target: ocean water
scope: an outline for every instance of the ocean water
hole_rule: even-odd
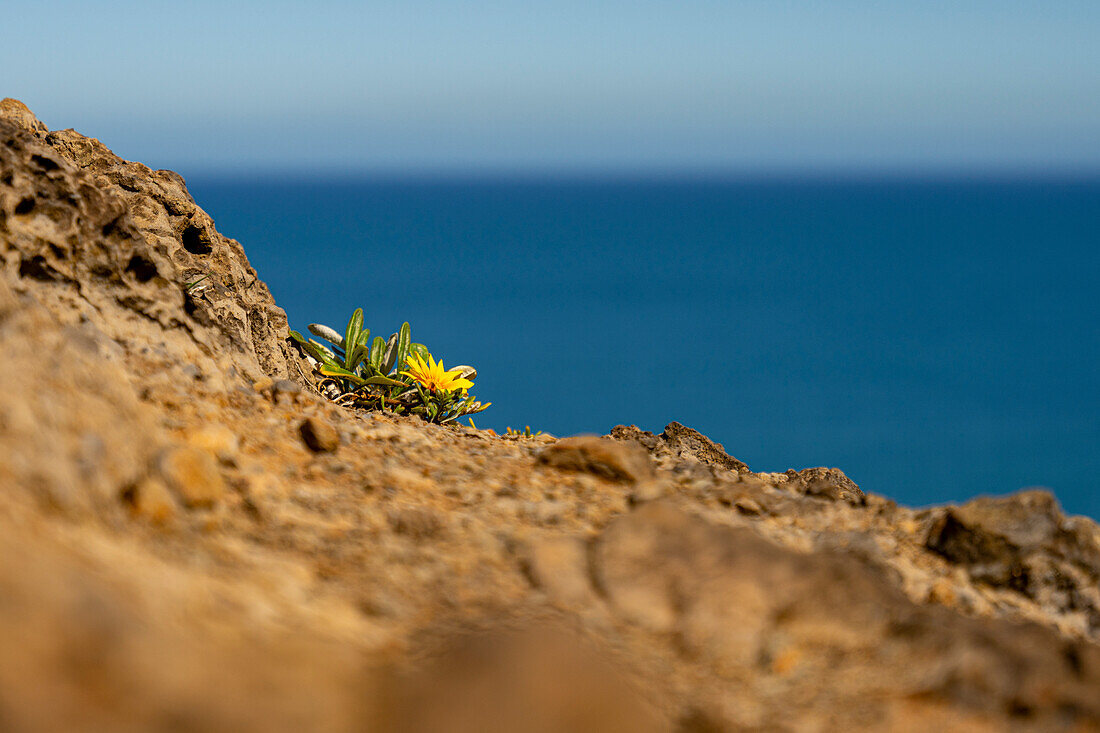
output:
[[[363,306],[367,326],[386,336],[408,319],[414,336],[449,365],[472,364],[480,371],[475,394],[494,405],[475,419],[480,427],[529,426],[556,434],[604,433],[619,422],[658,432],[673,419],[700,430],[756,470],[838,466],[863,488],[915,506],[1045,485],[1056,492],[1068,512],[1100,515],[1100,179],[1056,180],[839,180],[443,179],[264,176],[190,177],[190,190],[225,234],[238,239],[296,328],[316,320],[342,329],[352,309]]]

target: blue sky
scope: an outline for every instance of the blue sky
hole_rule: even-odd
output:
[[[124,157],[187,171],[269,169],[426,170],[696,170],[729,171],[829,169],[1100,170],[1100,2],[1089,0],[1033,2],[956,0],[791,2],[787,0],[666,2],[495,0],[484,2],[251,2],[39,2],[6,8],[4,43],[0,45],[0,95],[21,98],[51,127],[73,127],[100,138]]]

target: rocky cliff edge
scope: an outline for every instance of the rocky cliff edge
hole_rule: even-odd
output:
[[[176,174],[121,160],[98,141],[69,130],[50,132],[21,102],[0,101],[0,609],[0,728],[5,730],[654,731],[817,730],[1100,730],[1100,530],[1091,519],[1064,516],[1052,494],[1039,490],[916,511],[864,492],[836,468],[758,474],[697,431],[673,422],[659,435],[620,425],[603,437],[500,437],[485,431],[341,409],[316,395],[286,337],[286,320],[236,241],[221,236]]]

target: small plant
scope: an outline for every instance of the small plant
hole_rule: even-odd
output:
[[[525,430],[521,431],[509,427],[506,428],[505,436],[512,437],[518,437],[531,438],[542,434],[542,430],[532,433],[530,426],[525,426]]]
[[[472,366],[460,366],[446,371],[441,360],[437,363],[424,344],[411,342],[409,322],[387,339],[377,336],[371,341],[369,329],[363,327],[363,310],[357,308],[349,320],[344,335],[327,326],[311,323],[309,332],[328,342],[330,346],[291,330],[290,336],[303,350],[322,378],[320,386],[322,393],[339,403],[366,409],[388,410],[397,414],[418,415],[429,421],[442,424],[485,410],[492,403],[482,403],[467,393],[478,373]]]
[[[190,283],[185,285],[185,292],[189,293],[206,280],[210,277],[209,274],[207,274]]]

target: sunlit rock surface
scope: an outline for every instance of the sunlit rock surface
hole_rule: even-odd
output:
[[[620,425],[603,438],[512,437],[339,408],[319,397],[286,337],[286,320],[236,242],[220,235],[175,174],[120,160],[99,142],[70,130],[50,132],[20,102],[0,102],[0,708],[2,730],[387,731],[1100,730],[1100,531],[1090,519],[1063,516],[1053,495],[1038,491],[917,511],[865,493],[835,467],[758,474],[700,433],[674,422],[659,435]]]

